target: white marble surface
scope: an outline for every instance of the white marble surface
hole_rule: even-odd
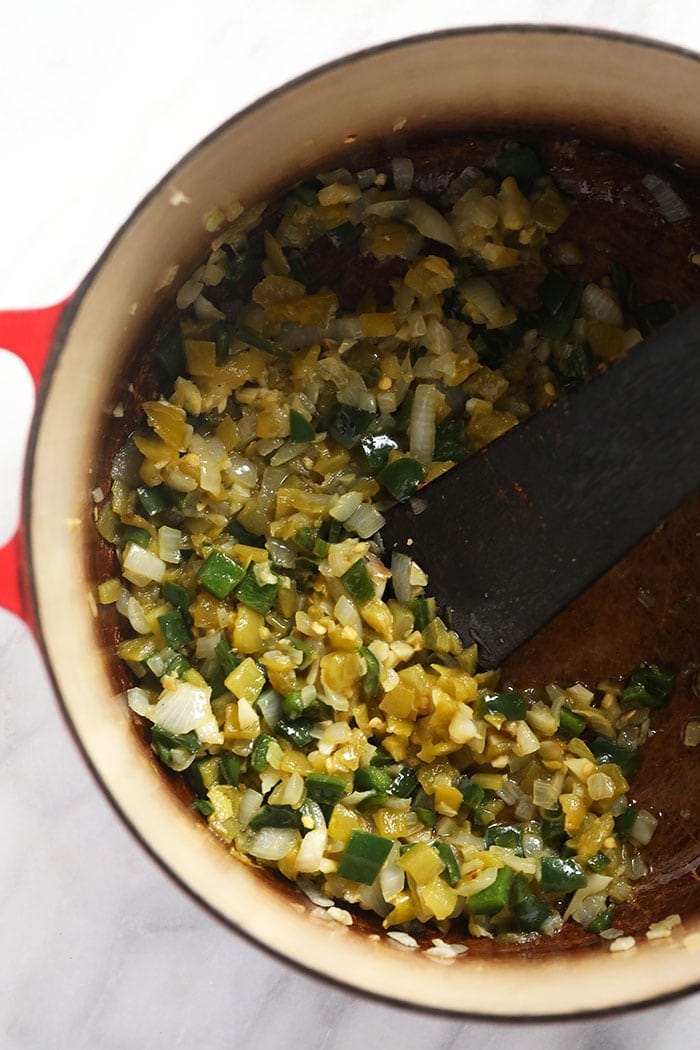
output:
[[[696,996],[630,1016],[566,1024],[505,1026],[409,1012],[328,987],[272,958],[216,922],[165,876],[126,831],[96,788],[61,718],[31,637],[19,622],[0,611],[0,798],[4,803],[0,847],[0,1047],[10,1050],[166,1048],[195,1045],[283,1050],[303,1045],[310,1050],[342,1050],[364,1045],[443,1050],[476,1042],[484,1050],[515,1039],[522,1050],[553,1050],[565,1043],[574,1050],[664,1050],[699,1045],[700,999]],[[241,106],[295,74],[351,50],[414,32],[470,22],[556,21],[617,28],[662,38],[700,50],[700,11],[687,0],[621,0],[613,6],[603,0],[492,2],[489,8],[457,2],[275,0],[245,6],[235,0],[124,0],[112,6],[84,0],[26,0],[21,6],[6,0],[0,6],[0,143],[0,309],[44,305],[72,291],[118,225],[147,190],[184,151]],[[21,443],[14,424],[0,429],[0,461],[4,466],[1,513],[8,517],[11,458]],[[0,387],[4,417],[17,403],[17,428],[23,413],[21,389],[4,369],[0,353]]]

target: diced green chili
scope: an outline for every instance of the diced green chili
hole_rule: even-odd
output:
[[[528,189],[533,182],[544,175],[544,171],[535,151],[530,146],[522,146],[516,143],[508,143],[495,158],[495,166],[502,180],[512,175],[521,187]]]
[[[261,774],[266,769],[267,763],[267,754],[269,746],[274,742],[274,737],[266,733],[261,733],[255,738],[249,760],[249,764],[254,771]]]
[[[279,589],[279,582],[261,585],[257,581],[252,569],[246,573],[236,589],[236,596],[239,601],[261,614],[266,614],[272,607]]]
[[[358,830],[353,830],[347,843],[338,868],[337,876],[359,883],[370,885],[375,881],[393,846],[393,841],[389,838]]]
[[[338,402],[324,418],[321,429],[326,429],[333,440],[347,449],[352,449],[357,445],[361,437],[365,434],[371,423],[376,418],[373,413]]]
[[[207,818],[214,812],[214,807],[208,799],[204,798],[196,798],[192,804],[193,808]]]
[[[410,798],[419,786],[418,777],[415,769],[409,766],[405,766],[401,768],[392,782],[387,792],[390,796],[402,798]]]
[[[416,807],[414,811],[419,820],[428,828],[433,828],[437,821],[437,815],[434,810],[427,807]]]
[[[166,580],[163,584],[163,597],[167,602],[182,613],[187,615],[190,606],[194,600],[194,596],[192,592],[176,583]]]
[[[241,524],[234,518],[228,524],[226,528],[226,532],[237,540],[238,543],[261,548],[265,546],[265,537],[252,534]]]
[[[350,595],[358,604],[364,605],[375,597],[375,590],[363,559],[359,559],[339,578]]]
[[[184,750],[191,754],[196,754],[200,747],[200,742],[194,730],[180,735],[171,733],[158,724],[154,724],[151,729],[151,742],[153,749],[160,760],[165,764],[169,764],[171,750]]]
[[[615,905],[611,904],[596,915],[586,928],[589,933],[600,934],[611,927],[615,913]]]
[[[205,561],[196,574],[197,581],[208,591],[219,599],[225,599],[244,578],[246,573],[243,567],[219,550],[214,550],[207,557]]]
[[[579,888],[586,885],[586,877],[579,863],[572,859],[547,856],[542,856],[541,861],[541,885],[544,892],[549,893],[566,893]]]
[[[374,767],[381,767],[395,764],[395,759],[379,744],[374,755],[370,761],[370,765]]]
[[[623,812],[614,818],[615,829],[618,834],[624,836],[628,835],[634,826],[638,815],[638,810],[632,806],[628,806]]]
[[[207,796],[209,788],[218,783],[220,774],[220,763],[218,757],[208,756],[192,763],[187,769],[184,774],[187,784],[196,795],[203,798]]]
[[[546,812],[541,821],[541,830],[544,844],[549,846],[558,847],[565,836],[565,819],[561,806],[557,806],[557,808]]]
[[[275,731],[299,749],[303,748],[312,742],[313,736],[311,729],[314,723],[310,719],[302,718],[291,720],[282,717],[275,725]]]
[[[124,529],[123,539],[125,543],[133,543],[145,549],[149,547],[151,539],[149,532],[145,529],[135,526],[127,525]]]
[[[241,660],[234,652],[226,639],[222,639],[215,647],[215,655],[222,672],[227,676],[240,664]]]
[[[228,353],[231,343],[230,332],[228,326],[221,320],[215,323],[212,327],[212,337],[216,347],[217,358],[222,358]]]
[[[554,363],[557,370],[564,382],[563,387],[567,388],[588,377],[593,373],[595,366],[592,354],[588,343],[584,341],[577,341],[570,343],[566,343],[554,354]]]
[[[529,894],[515,904],[513,909],[519,928],[524,932],[539,932],[543,924],[552,913],[550,908],[539,898],[533,894]]]
[[[162,486],[151,488],[143,486],[139,486],[136,490],[141,506],[146,517],[151,518],[155,517],[159,514],[168,509],[171,505]]]
[[[361,231],[359,226],[355,226],[350,222],[346,222],[341,225],[327,231],[326,235],[334,247],[338,248],[351,243],[359,237]]]
[[[388,434],[367,434],[360,438],[359,443],[369,472],[375,474],[385,466],[390,452],[399,448],[398,442]]]
[[[604,852],[599,851],[591,858],[590,858],[587,864],[587,868],[592,872],[597,873],[604,870],[611,862],[609,857]]]
[[[170,676],[181,678],[191,667],[190,663],[185,657],[178,653],[173,658],[168,664],[166,668],[166,674]]]
[[[302,653],[303,657],[302,664],[302,668],[308,660],[312,658],[314,654],[312,647],[308,643],[301,639],[291,636],[288,639],[290,645]]]
[[[507,721],[525,720],[527,711],[527,705],[523,696],[518,693],[501,693],[484,696],[477,701],[477,712],[482,717],[495,714],[503,715]]]
[[[437,426],[435,435],[434,460],[439,462],[452,461],[460,462],[467,458],[468,450],[465,440],[465,424],[463,420],[452,418],[446,420]]]
[[[300,443],[313,441],[316,435],[312,425],[302,414],[292,409],[289,413],[290,429],[290,441]]]
[[[458,779],[455,785],[461,793],[465,804],[468,808],[473,809],[479,806],[484,802],[485,796],[485,791],[483,787],[473,781],[465,774]]]
[[[232,281],[238,281],[246,274],[251,265],[251,260],[247,251],[242,246],[223,243],[220,248],[224,254],[225,260],[225,268],[228,279]]]
[[[162,632],[165,643],[173,649],[178,649],[183,647],[193,641],[193,637],[185,624],[182,614],[179,609],[175,609],[157,617],[157,620]]]
[[[278,343],[270,339],[258,331],[245,327],[237,327],[234,331],[234,336],[249,345],[272,355],[284,358],[288,358],[290,355],[288,351]]]
[[[581,716],[576,714],[564,706],[561,709],[559,715],[559,729],[563,735],[569,738],[579,737],[586,728],[586,720]]]
[[[343,778],[335,775],[318,772],[313,772],[306,777],[305,785],[308,798],[323,806],[334,807],[340,800],[346,790]]]
[[[539,291],[545,314],[539,325],[541,334],[551,339],[565,339],[571,328],[578,312],[583,286],[581,281],[573,281],[561,271],[555,269],[550,272],[540,286]]]
[[[623,701],[642,705],[649,708],[659,708],[665,705],[669,699],[673,689],[675,678],[673,672],[665,672],[655,665],[645,664],[634,670],[628,679],[622,694]]]
[[[615,763],[619,766],[624,776],[628,779],[636,773],[641,757],[640,751],[616,744],[605,737],[597,737],[588,745],[596,760],[597,764]]]
[[[518,824],[493,824],[486,828],[484,843],[487,849],[494,845],[504,848],[511,849],[522,856],[522,825]]]
[[[219,754],[221,776],[225,783],[233,787],[238,787],[240,779],[241,758],[230,751],[224,751]]]
[[[387,794],[392,782],[392,777],[382,767],[371,766],[361,767],[355,771],[353,785],[355,790],[360,791],[374,791],[380,794]]]
[[[266,804],[256,813],[250,821],[248,827],[254,831],[264,828],[301,828],[301,817],[298,811],[288,806],[279,806]]]
[[[493,915],[506,907],[509,901],[511,887],[513,879],[513,870],[507,866],[499,869],[494,882],[489,886],[466,899],[466,907],[470,914],[478,914]]]
[[[496,796],[494,792],[486,790],[484,794],[484,799],[482,803],[474,808],[472,818],[473,823],[485,828],[495,821],[500,812],[504,807],[504,803]]]
[[[397,502],[405,502],[425,480],[425,471],[421,464],[416,460],[410,457],[402,457],[386,465],[377,475],[377,479]]]
[[[379,690],[379,677],[380,669],[378,660],[372,651],[367,647],[362,646],[359,651],[361,656],[364,661],[366,669],[360,679],[363,689],[367,696],[372,697],[376,696]]]
[[[173,382],[180,376],[185,374],[186,364],[183,339],[179,326],[172,328],[161,337],[155,348],[155,357],[166,378]]]
[[[457,886],[461,879],[461,872],[458,858],[454,849],[450,844],[437,840],[432,843],[433,848],[437,851],[445,867],[440,876],[452,887]]]
[[[288,216],[293,214],[300,206],[307,207],[312,207],[318,204],[318,191],[311,186],[303,184],[299,184],[291,190],[284,200],[281,207],[283,214]]]
[[[436,613],[436,603],[434,598],[430,598],[418,597],[409,601],[409,605],[414,617],[414,625],[416,630],[423,631],[435,617]]]
[[[295,690],[283,697],[282,704],[282,709],[285,715],[291,719],[295,720],[301,717],[303,713],[313,706],[316,702],[315,696],[305,700],[302,696],[302,690]]]

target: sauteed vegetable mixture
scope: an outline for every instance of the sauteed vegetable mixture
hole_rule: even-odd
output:
[[[121,572],[98,586],[99,602],[115,605],[125,622],[119,654],[136,677],[127,704],[147,725],[157,759],[187,779],[195,808],[236,855],[275,868],[323,906],[347,903],[378,913],[386,929],[409,933],[425,923],[476,937],[554,935],[568,919],[603,937],[616,938],[615,911],[647,869],[639,848],[650,842],[657,819],[629,803],[630,787],[649,728],[649,711],[668,702],[674,676],[652,665],[590,687],[566,681],[517,691],[499,684],[499,671],[477,672],[477,648],[460,640],[430,595],[430,582],[408,550],[385,560],[381,542],[382,512],[393,501],[430,499],[429,482],[617,357],[674,312],[670,302],[636,303],[628,271],[619,263],[599,282],[572,276],[582,257],[575,241],[548,238],[566,225],[569,206],[530,147],[506,143],[487,168],[467,168],[428,200],[415,189],[412,159],[395,158],[379,169],[332,171],[295,187],[280,205],[215,212],[206,219],[214,238],[210,255],[177,292],[178,317],[155,347],[164,382],[160,396],[144,402],[141,425],[114,464],[111,492],[96,510],[98,529],[115,548]],[[325,281],[317,261],[337,253],[352,270],[356,295]],[[548,268],[536,291],[536,309],[523,308],[517,274],[546,256]],[[362,285],[368,271],[384,273],[387,295]]]

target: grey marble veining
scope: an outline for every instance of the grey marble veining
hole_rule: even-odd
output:
[[[672,1050],[699,1045],[700,1001],[697,996],[622,1017],[549,1025],[512,1025],[460,1020],[400,1009],[325,984],[274,958],[220,924],[169,879],[131,836],[97,788],[60,714],[30,634],[17,620],[0,612],[0,797],[3,801],[0,864],[0,1050],[154,1050],[196,1046],[266,1050],[353,1050],[362,1045],[428,1050],[469,1047],[490,1050],[513,1044],[520,1050]],[[232,112],[285,79],[332,57],[385,39],[469,21],[556,21],[621,28],[700,48],[700,16],[683,0],[605,3],[597,0],[492,3],[488,9],[446,0],[440,6],[414,2],[266,1],[255,6],[216,0],[201,6],[179,0],[125,1],[113,9],[81,0],[36,1],[0,7],[3,62],[0,71],[0,129],[3,152],[0,170],[0,307],[42,305],[71,291],[130,209],[182,153]]]

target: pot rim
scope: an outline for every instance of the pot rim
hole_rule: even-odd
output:
[[[268,944],[224,914],[174,870],[141,833],[106,784],[73,722],[48,653],[46,638],[51,629],[42,623],[34,570],[31,539],[33,518],[31,493],[34,466],[45,407],[56,368],[76,316],[98,275],[107,263],[113,251],[139,216],[190,161],[220,135],[275,99],[336,69],[349,66],[359,60],[418,44],[452,38],[485,36],[545,34],[561,37],[581,37],[630,45],[689,59],[700,64],[700,53],[678,45],[633,33],[575,25],[530,22],[454,27],[401,37],[348,53],[313,68],[281,84],[234,113],[185,152],[144,196],[120,225],[82,281],[64,309],[55,330],[38,390],[26,454],[22,486],[21,542],[25,555],[25,585],[29,616],[61,715],[91,774],[116,815],[164,873],[213,918],[277,961],[308,976],[345,992],[358,993],[374,1001],[407,1011],[487,1022],[522,1023],[565,1022],[623,1014],[670,1002],[700,990],[700,979],[682,987],[646,998],[598,1009],[577,1010],[568,1014],[554,1013],[525,1015],[488,1013],[415,1003],[358,986],[322,972]]]

